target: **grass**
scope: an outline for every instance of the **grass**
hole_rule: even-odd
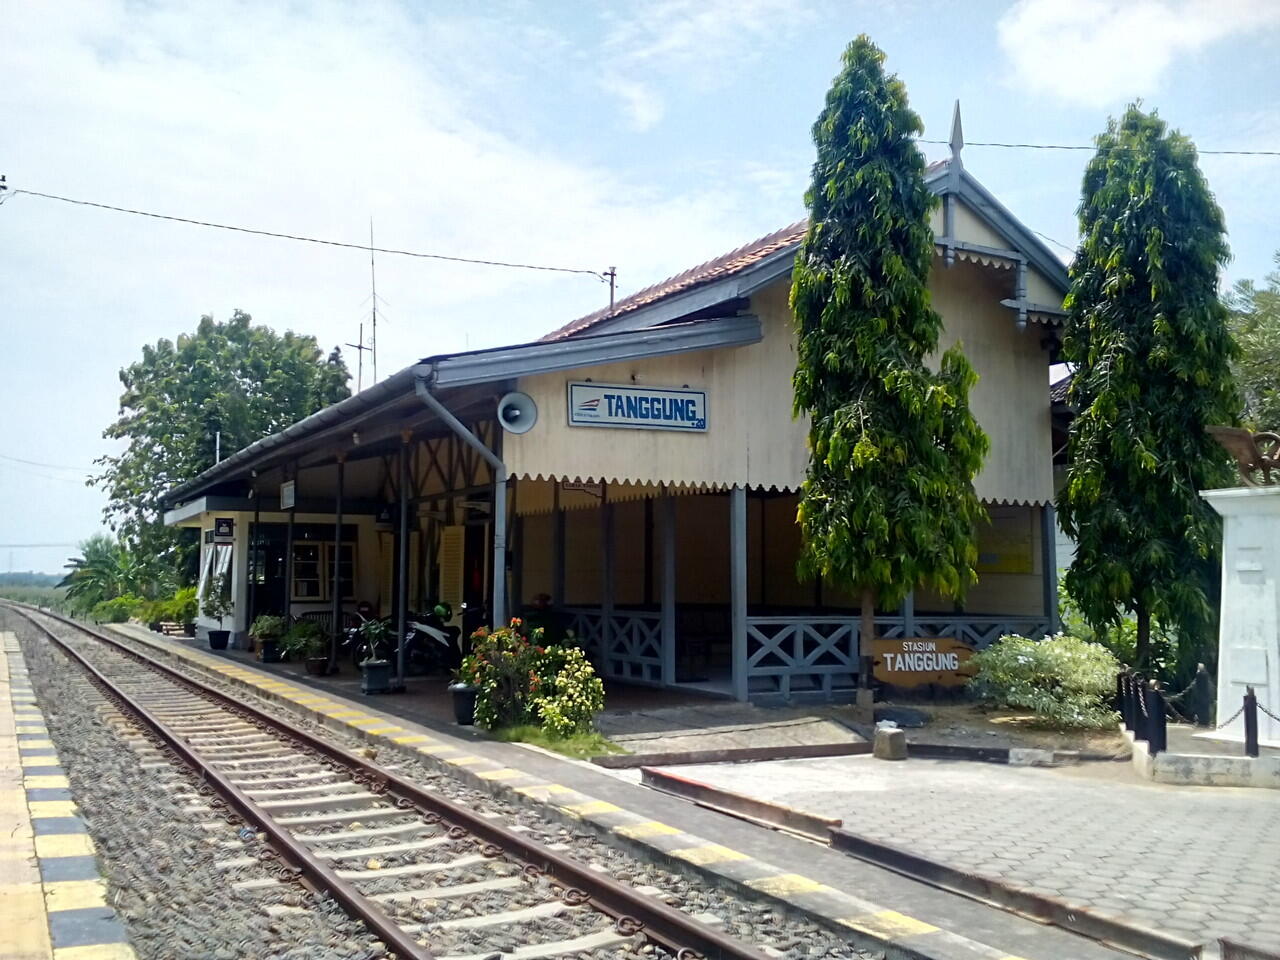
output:
[[[524,742],[577,759],[583,759],[595,756],[626,753],[627,751],[595,731],[577,734],[567,738],[558,738],[534,725],[519,725],[490,731],[491,735],[497,739],[506,742]]]

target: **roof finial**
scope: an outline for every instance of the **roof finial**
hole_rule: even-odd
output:
[[[957,99],[954,106],[952,126],[950,139],[951,159],[956,165],[962,166],[961,152],[964,146],[964,141],[959,100]]]

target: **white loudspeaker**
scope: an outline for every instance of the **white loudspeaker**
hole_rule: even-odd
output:
[[[499,399],[497,410],[497,418],[504,430],[516,434],[524,434],[536,424],[538,414],[536,404],[530,396],[522,392],[509,392]]]

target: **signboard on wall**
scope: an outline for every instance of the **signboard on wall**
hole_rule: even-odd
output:
[[[1030,574],[1034,572],[1034,536],[1032,511],[1026,507],[1014,506],[989,506],[990,523],[978,525],[978,557],[976,569],[979,574]]]
[[[568,421],[570,426],[707,432],[706,391],[605,384],[590,382],[568,382]]]
[[[284,510],[294,509],[296,502],[296,481],[291,480],[282,483],[280,486],[280,508]]]
[[[231,542],[234,538],[234,518],[215,518],[213,536],[215,542]]]
[[[967,664],[974,651],[970,645],[954,638],[877,638],[872,642],[873,674],[876,679],[896,687],[915,687],[928,684],[940,686],[958,686],[964,684],[975,671]]]

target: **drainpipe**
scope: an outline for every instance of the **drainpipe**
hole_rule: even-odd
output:
[[[426,378],[418,377],[415,381],[415,392],[419,399],[441,419],[456,436],[479,453],[492,468],[494,475],[494,500],[492,521],[493,533],[493,588],[491,626],[497,628],[506,623],[506,520],[508,471],[505,463],[448,410],[432,392]]]

